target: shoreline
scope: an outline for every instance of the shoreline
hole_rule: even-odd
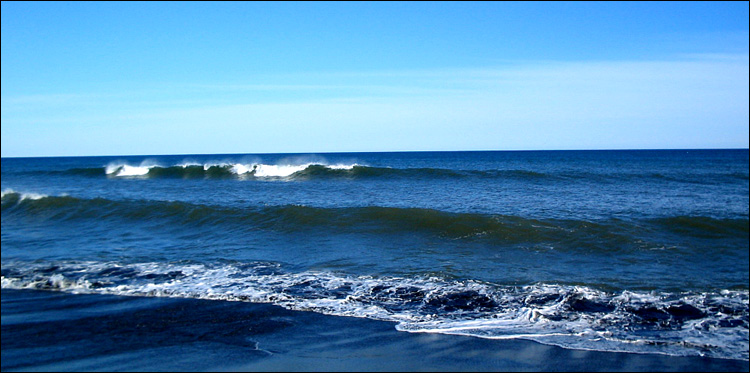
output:
[[[2,289],[2,371],[94,371],[98,370],[119,371],[396,371],[748,371],[748,361],[710,358],[579,350],[571,350],[520,339],[496,340],[452,335],[399,332],[391,322],[327,315],[306,311],[293,311],[269,304],[174,298],[156,298],[82,294],[33,290]]]

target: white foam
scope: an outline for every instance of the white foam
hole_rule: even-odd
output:
[[[255,165],[235,164],[231,166],[231,171],[236,174],[238,175],[242,175],[247,173],[251,173],[255,168]]]
[[[157,165],[147,165],[133,166],[126,164],[111,164],[106,166],[105,171],[107,175],[118,177],[122,177],[143,176],[147,174],[151,168],[155,167]]]
[[[299,163],[281,164],[245,163],[213,162],[201,163],[190,161],[186,161],[173,166],[184,168],[198,166],[202,166],[205,171],[212,167],[225,167],[229,168],[231,172],[237,175],[242,175],[251,174],[256,177],[263,178],[284,178],[289,177],[314,165],[319,165],[334,170],[350,170],[360,165],[356,163],[350,164],[337,164],[329,165],[322,163]],[[160,166],[148,161],[143,161],[140,165],[136,166],[125,163],[110,163],[105,168],[106,174],[113,177],[130,177],[143,176],[147,175],[151,168]]]
[[[289,177],[296,173],[304,170],[311,166],[322,166],[329,169],[338,170],[350,170],[359,165],[357,163],[351,164],[337,164],[331,165],[320,163],[307,163],[303,164],[287,164],[277,165],[257,164],[253,166],[255,170],[254,176],[259,177]]]
[[[355,167],[360,166],[359,164],[355,163],[353,164],[344,164],[328,165],[325,167],[332,169],[339,169],[350,170],[354,168]]]
[[[206,165],[200,163],[194,162],[185,162],[175,166],[185,168],[189,167],[202,166],[204,167],[204,170],[208,168]]]
[[[310,163],[309,164],[297,165],[268,165],[262,164],[256,165],[257,167],[254,174],[257,177],[286,177],[290,176],[295,173],[302,171],[314,164]]]
[[[21,195],[21,200],[28,199],[32,200],[36,200],[48,197],[48,196],[43,194],[29,193],[25,193]]]
[[[7,188],[9,189],[4,190],[1,195],[0,198],[3,198],[8,195],[14,194],[18,194],[19,196],[19,202],[27,199],[30,200],[36,200],[48,197],[50,196],[42,194],[34,193],[20,193],[14,191],[14,190]]]
[[[126,177],[143,176],[147,174],[151,168],[160,167],[158,163],[152,160],[147,159],[143,161],[137,166],[135,166],[125,163],[117,163],[113,162],[105,166],[105,173],[110,176],[117,177]]]
[[[7,188],[1,192],[0,198],[4,198],[7,194],[8,195],[16,193],[15,191],[9,188]]]
[[[119,171],[117,172],[116,176],[142,176],[147,174],[152,167],[135,166],[123,165]]]
[[[350,276],[328,272],[308,271],[296,273],[282,272],[278,264],[258,263],[247,266],[155,263],[128,264],[93,262],[54,263],[55,273],[47,273],[52,263],[3,263],[3,268],[21,269],[20,274],[2,278],[2,288],[29,288],[123,295],[194,298],[272,303],[291,309],[313,311],[332,315],[361,317],[396,322],[398,330],[411,332],[456,334],[495,339],[525,338],[569,348],[692,355],[706,353],[699,346],[720,346],[710,350],[711,357],[747,358],[747,329],[737,328],[706,329],[700,326],[705,320],[693,320],[675,329],[660,330],[655,340],[624,331],[620,327],[630,325],[627,307],[642,304],[666,307],[677,302],[690,304],[705,309],[701,302],[708,296],[742,310],[748,299],[748,291],[724,291],[720,293],[681,294],[623,292],[617,295],[581,286],[547,285],[543,284],[520,287],[508,287],[472,281],[454,281],[438,278],[414,278]],[[448,310],[442,308],[442,304],[450,305],[452,295],[468,294],[476,300],[486,296],[498,306]],[[581,298],[614,305],[613,312],[575,312],[570,309],[570,299]],[[547,301],[534,302],[533,297],[551,298]],[[669,341],[686,341],[691,344],[683,346]]]

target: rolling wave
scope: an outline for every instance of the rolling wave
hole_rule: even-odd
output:
[[[701,216],[682,216],[646,219],[633,221],[613,219],[595,221],[567,219],[535,219],[509,215],[449,212],[431,209],[371,206],[330,208],[293,205],[236,207],[196,204],[176,201],[84,199],[68,196],[49,196],[19,193],[9,190],[2,194],[2,211],[4,219],[16,216],[61,221],[96,219],[119,219],[143,221],[160,221],[186,227],[230,228],[237,230],[267,229],[285,231],[306,231],[324,228],[327,233],[355,232],[366,233],[386,233],[412,232],[435,235],[448,239],[483,240],[507,244],[537,243],[541,242],[556,243],[560,246],[588,250],[609,250],[628,247],[640,249],[664,246],[644,240],[644,236],[656,231],[674,235],[713,239],[748,240],[749,224],[747,218],[723,219]]]
[[[697,174],[667,174],[655,172],[641,174],[618,170],[609,169],[603,172],[564,170],[551,172],[522,169],[507,169],[471,170],[444,168],[401,168],[370,166],[356,163],[340,164],[307,163],[295,164],[231,163],[188,163],[166,166],[145,162],[137,165],[122,163],[112,163],[105,166],[51,171],[27,171],[33,174],[64,175],[87,177],[105,177],[115,179],[226,179],[249,180],[280,180],[353,179],[493,179],[532,182],[585,182],[618,183],[635,180],[659,183],[683,183],[709,185],[725,183],[735,183],[748,180],[748,172]]]
[[[334,174],[341,170],[350,170],[358,166],[357,164],[345,165],[326,165],[309,163],[298,165],[281,165],[226,163],[220,164],[184,164],[166,167],[155,165],[147,165],[133,166],[126,164],[110,164],[104,168],[104,173],[109,177],[135,177],[158,178],[244,178],[250,177],[259,178],[286,178],[298,175],[313,175],[328,172]]]
[[[159,297],[177,297],[270,303],[297,310],[308,310],[332,315],[362,317],[395,322],[399,331],[456,334],[499,339],[523,338],[570,348],[748,359],[748,290],[724,290],[716,292],[673,293],[661,292],[607,292],[584,286],[540,284],[517,287],[466,280],[460,281],[434,277],[386,277],[358,276],[316,271],[290,272],[275,262],[237,262],[212,264],[151,262],[145,263],[95,262],[2,262],[2,288],[51,290],[85,293]]]
[[[342,178],[351,179],[386,178],[505,178],[527,180],[554,178],[561,178],[559,176],[527,170],[456,170],[444,168],[397,168],[368,166],[355,163],[347,164],[321,164],[317,163],[273,165],[258,163],[251,164],[233,163],[182,164],[170,166],[163,166],[152,164],[133,165],[121,163],[114,163],[102,167],[76,168],[60,171],[35,171],[43,174],[117,178],[152,179],[166,178],[179,179],[275,179],[294,180]],[[576,175],[567,175],[562,178],[576,178]],[[586,175],[580,175],[581,179]]]

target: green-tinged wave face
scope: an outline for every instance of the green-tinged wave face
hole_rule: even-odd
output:
[[[139,200],[80,199],[68,196],[26,196],[12,191],[2,196],[2,210],[4,215],[55,220],[119,219],[158,222],[164,224],[213,227],[220,229],[225,226],[247,230],[268,229],[289,232],[303,232],[322,229],[330,233],[369,233],[388,234],[408,232],[455,240],[484,241],[500,244],[518,245],[526,243],[544,243],[567,250],[605,250],[609,251],[647,249],[651,247],[678,246],[680,241],[668,243],[657,241],[686,235],[715,240],[748,240],[748,219],[721,219],[700,216],[644,219],[633,221],[610,219],[596,221],[564,219],[532,219],[507,215],[446,212],[432,209],[384,207],[375,206],[331,208],[291,205],[238,208],[178,202]]]

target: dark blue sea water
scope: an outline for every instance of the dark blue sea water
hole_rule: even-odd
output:
[[[749,158],[746,150],[713,150],[345,153],[327,154],[196,155],[2,159],[2,289],[38,289],[77,293],[202,299],[276,304],[288,309],[392,321],[399,331],[465,335],[494,339],[524,339],[569,348],[748,360],[749,216]]]

